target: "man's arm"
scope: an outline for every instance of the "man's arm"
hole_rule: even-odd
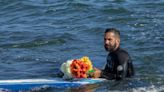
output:
[[[105,70],[101,70],[101,74],[100,77],[103,78],[109,79],[109,80],[117,78],[115,77],[117,76],[109,71],[112,71],[108,69],[110,68],[107,66],[107,63],[104,69]]]
[[[95,78],[104,78],[109,80],[114,79],[116,78],[116,74],[113,74],[106,70],[108,70],[109,69],[107,65],[106,65],[104,70],[101,70],[97,68],[94,68],[95,72],[94,72],[92,77]]]
[[[116,78],[117,80],[122,79],[124,79],[127,75],[128,67],[128,63],[129,59],[130,59],[128,54],[123,52],[121,53],[119,53],[118,56],[118,61],[119,65],[117,67],[117,71]]]
[[[109,80],[115,79],[116,77],[116,75],[105,71],[103,70],[102,70],[100,78],[105,78]]]

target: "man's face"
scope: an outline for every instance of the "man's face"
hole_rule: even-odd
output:
[[[117,45],[117,38],[116,38],[114,33],[112,32],[107,32],[106,34],[105,32],[104,39],[104,46],[106,50],[106,51],[110,51],[110,52],[114,51]]]

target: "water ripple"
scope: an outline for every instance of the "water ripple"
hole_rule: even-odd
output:
[[[44,37],[40,36],[36,37],[32,40],[29,41],[30,38],[27,39],[29,40],[25,41],[27,40],[22,40],[21,42],[20,38],[22,38],[22,36],[19,37],[19,36],[14,35],[4,40],[9,41],[11,41],[7,43],[6,41],[5,43],[0,45],[0,47],[5,48],[28,48],[41,46],[50,45],[61,45],[69,41],[73,40],[75,39],[71,37],[74,37],[70,35],[72,34],[68,34],[66,33],[62,35],[60,35],[55,37],[55,35],[51,35],[46,37],[46,36]],[[25,39],[26,39],[28,38],[23,37]],[[14,41],[9,40],[11,39]]]
[[[134,62],[135,69],[137,74],[149,74],[146,76],[138,76],[139,81],[135,81],[131,86],[132,87],[142,84],[144,90],[148,90],[152,88],[150,85],[149,85],[151,81],[155,86],[153,88],[158,87],[156,84],[163,85],[162,80],[158,80],[158,76],[152,76],[152,74],[157,75],[163,74],[164,71],[162,67],[163,66],[164,50],[163,46],[164,44],[164,34],[163,30],[164,28],[163,24],[164,14],[164,0],[156,0],[158,1],[151,0],[147,1],[147,0],[138,1],[130,0],[63,0],[0,0],[0,54],[0,67],[1,71],[0,79],[9,78],[7,79],[18,78],[51,77],[55,77],[59,67],[61,63],[71,58],[80,57],[84,55],[90,56],[94,62],[92,63],[97,67],[101,67],[105,62],[105,58],[107,54],[103,47],[103,40],[104,30],[108,27],[115,27],[119,29],[121,33],[121,47],[127,49],[131,56]],[[105,88],[106,91],[111,88],[110,91],[127,88],[126,86],[120,85],[116,87]],[[135,88],[130,91],[135,91],[140,90],[140,88]],[[147,78],[142,80],[140,77]],[[148,83],[148,87],[146,86]]]

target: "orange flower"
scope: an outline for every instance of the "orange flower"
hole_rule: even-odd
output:
[[[69,66],[71,66],[71,70],[73,77],[78,78],[87,78],[87,73],[89,69],[89,65],[87,64],[86,64],[80,60],[76,60],[78,59],[74,60],[73,60],[72,64]]]

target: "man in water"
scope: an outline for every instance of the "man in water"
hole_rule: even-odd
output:
[[[118,80],[123,79],[126,77],[130,77],[134,75],[134,73],[132,61],[128,53],[124,50],[120,48],[120,33],[117,29],[113,28],[108,28],[110,29],[106,29],[104,36],[104,46],[107,52],[108,51],[109,53],[107,57],[107,64],[106,64],[104,69],[102,70],[95,68],[94,67],[95,72],[93,73],[93,77],[96,78],[105,78],[111,80],[109,79],[114,79]]]

